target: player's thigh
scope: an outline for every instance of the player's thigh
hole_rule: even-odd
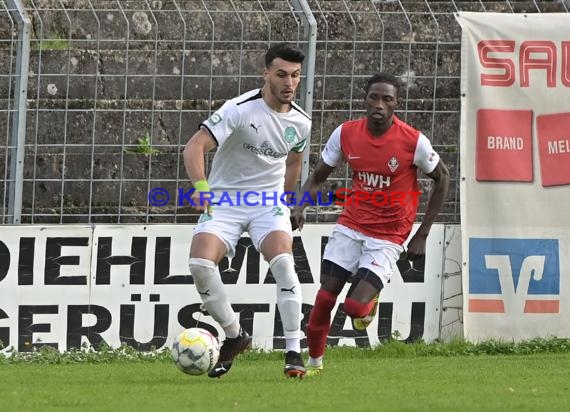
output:
[[[261,243],[260,250],[266,260],[269,262],[275,257],[283,253],[292,254],[292,235],[286,231],[280,230],[273,230],[265,236],[264,240]]]
[[[228,243],[227,243],[217,234],[206,232],[200,232],[193,235],[190,251],[190,258],[197,258],[206,259],[218,264],[224,256],[228,253],[229,249]]]
[[[402,246],[391,242],[372,238],[366,237],[363,244],[361,256],[358,265],[358,269],[356,277],[374,284],[376,283],[376,279],[374,279],[374,275],[380,279],[382,285],[385,286],[390,280],[396,268],[396,263],[400,255],[403,250]]]
[[[209,259],[211,255],[219,260],[210,259],[216,263],[225,255],[231,258],[235,255],[235,247],[245,229],[246,223],[246,217],[240,207],[226,206],[215,206],[210,218],[203,214],[194,231],[191,247],[190,256],[194,258],[202,258]],[[224,251],[223,252],[220,258],[220,251]]]
[[[384,288],[384,284],[381,279],[377,274],[366,268],[359,268],[353,277],[351,286],[346,296],[361,303],[368,303]]]
[[[361,254],[362,242],[357,238],[356,234],[353,230],[337,224],[328,239],[323,255],[323,259],[332,262],[351,274],[357,269]]]
[[[248,212],[251,216],[247,230],[256,249],[262,253],[267,261],[280,254],[285,253],[292,253],[292,233],[290,219],[290,209],[284,206],[257,206],[251,207]]]
[[[336,295],[340,294],[352,274],[351,272],[343,268],[337,264],[326,259],[323,259],[321,265],[320,284],[321,284],[320,288]]]

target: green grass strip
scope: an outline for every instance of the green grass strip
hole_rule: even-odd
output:
[[[0,365],[0,408],[1,412],[68,411],[131,411],[136,412],[177,410],[186,411],[325,411],[330,412],[355,411],[566,411],[570,400],[570,353],[519,354],[514,356],[482,355],[427,356],[423,353],[399,352],[393,357],[387,352],[354,348],[338,348],[327,351],[322,375],[301,380],[286,379],[282,372],[284,355],[276,352],[268,353],[252,352],[238,358],[229,374],[221,379],[211,379],[206,376],[191,377],[182,373],[165,357],[126,359],[117,357],[107,362],[76,362],[53,364],[49,362],[13,362]]]

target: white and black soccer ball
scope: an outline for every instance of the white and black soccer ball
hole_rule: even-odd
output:
[[[171,356],[177,367],[183,372],[190,375],[201,375],[208,372],[218,361],[220,348],[219,341],[213,334],[206,330],[201,328],[190,328],[181,332],[174,340],[171,350]]]

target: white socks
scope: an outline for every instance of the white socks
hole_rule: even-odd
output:
[[[301,352],[300,341],[302,334],[300,326],[302,315],[301,311],[302,299],[302,290],[294,266],[294,260],[292,254],[284,253],[273,258],[269,263],[271,271],[276,281],[277,293],[277,304],[282,321],[287,351]],[[227,338],[236,338],[239,334],[240,328],[238,317],[231,307],[226,295],[217,266],[210,260],[198,258],[191,258],[189,262],[190,271],[193,277],[196,288],[208,313],[221,325]]]
[[[238,321],[238,317],[231,307],[226,295],[218,268],[212,261],[206,259],[196,258],[190,258],[189,263],[190,271],[193,277],[196,288],[208,313],[221,325],[225,333],[227,338],[235,338],[239,335],[240,325]]]
[[[279,311],[282,321],[286,345],[286,351],[290,351],[301,352],[300,341],[302,334],[300,326],[302,314],[301,315],[302,295],[301,287],[294,266],[294,260],[292,254],[284,253],[273,258],[269,263],[271,271],[276,281],[277,287],[277,302]]]
[[[316,358],[310,357],[309,358],[307,365],[307,366],[316,367],[322,367],[323,363],[323,356],[321,356]]]

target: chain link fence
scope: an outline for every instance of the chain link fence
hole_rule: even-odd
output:
[[[190,189],[181,154],[185,144],[201,122],[228,99],[260,85],[264,51],[273,43],[286,40],[303,46],[308,57],[299,98],[301,104],[313,115],[313,129],[302,178],[312,171],[331,132],[340,122],[362,116],[364,87],[367,77],[380,70],[394,73],[404,81],[403,103],[396,114],[429,137],[451,171],[451,191],[438,222],[459,223],[459,209],[460,29],[453,14],[460,11],[519,13],[568,12],[567,1],[323,1],[234,1],[166,0],[161,1],[29,0],[0,0],[0,151],[2,214],[3,223],[195,223],[198,215],[187,205],[178,206],[178,189]],[[309,208],[308,222],[334,222],[340,211],[332,207]],[[326,181],[326,191],[350,185],[350,170],[342,166]],[[159,187],[167,190],[171,199],[161,208],[149,204],[148,191]],[[429,179],[420,178],[424,189],[418,219],[422,218],[429,192]]]

